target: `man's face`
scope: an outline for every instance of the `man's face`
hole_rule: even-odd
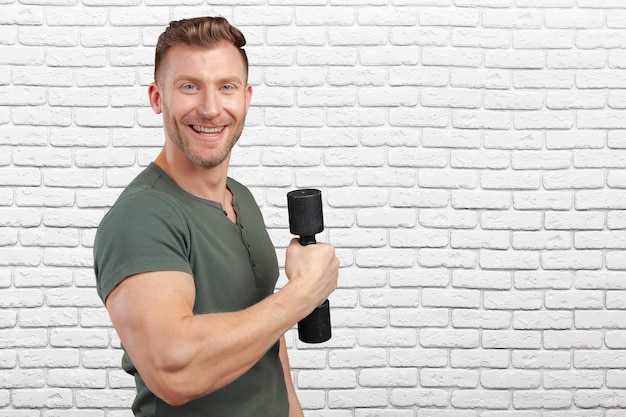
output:
[[[199,166],[211,168],[219,165],[228,159],[232,148],[239,138],[242,132],[253,89],[247,83],[247,72],[242,58],[236,47],[226,42],[212,49],[203,49],[187,46],[175,46],[168,51],[156,82],[151,85],[149,91],[151,105],[156,114],[162,113],[166,139],[174,144],[179,152],[185,155],[189,161]]]

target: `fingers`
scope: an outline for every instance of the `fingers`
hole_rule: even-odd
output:
[[[298,239],[292,239],[286,253],[285,271],[290,283],[296,284],[302,294],[315,303],[321,304],[336,289],[338,276],[339,261],[335,254],[335,247],[329,244],[321,242],[314,244],[303,246],[299,244]]]

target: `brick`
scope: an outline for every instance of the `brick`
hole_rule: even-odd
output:
[[[509,408],[510,404],[510,395],[505,391],[484,390],[480,389],[472,390],[463,390],[459,389],[454,391],[451,396],[450,404],[456,408],[469,409],[479,408],[494,409],[498,409]]]
[[[487,91],[485,94],[485,98],[484,105],[485,109],[489,109],[504,110],[508,109],[515,110],[539,110],[543,105],[543,94],[535,92],[525,92],[493,91]]]
[[[541,152],[540,151],[529,151],[513,151],[512,160],[511,164],[513,169],[521,170],[526,169],[554,170],[559,169],[566,169],[570,167],[572,163],[572,157],[571,152],[563,151]]]
[[[572,249],[572,238],[570,233],[564,232],[541,232],[533,231],[531,232],[521,231],[512,233],[512,247],[519,250],[530,249],[530,250],[553,249]]]
[[[453,287],[463,288],[486,289],[511,289],[511,282],[510,273],[502,271],[494,271],[458,270],[453,272],[452,283]]]
[[[484,146],[488,149],[541,149],[543,146],[544,138],[544,134],[537,131],[529,131],[500,132],[488,131],[484,132]]]
[[[38,388],[44,386],[44,374],[42,370],[0,370],[0,386],[3,388]]]
[[[477,263],[477,258],[476,254],[468,250],[459,250],[433,249],[425,248],[419,250],[417,258],[418,264],[423,267],[432,268],[444,267],[451,268],[474,268]]]
[[[482,26],[487,27],[525,29],[539,29],[542,25],[542,16],[540,10],[517,10],[515,9],[509,10],[487,9],[482,12]]]
[[[476,213],[469,211],[456,211],[436,209],[422,209],[419,213],[419,221],[420,225],[430,228],[449,228],[470,229],[475,227],[478,223],[478,217]]]
[[[390,404],[399,407],[416,406],[420,408],[431,407],[440,407],[445,406],[448,402],[448,395],[446,390],[440,389],[399,388],[391,390],[390,399]]]
[[[481,108],[482,94],[476,90],[468,89],[449,89],[423,88],[420,92],[420,102],[423,106],[432,107],[472,108]]]
[[[475,188],[477,181],[477,173],[472,170],[468,170],[454,169],[450,170],[444,169],[421,169],[418,175],[418,186],[426,188],[437,188],[462,189]]]
[[[608,310],[600,311],[592,311],[582,310],[576,312],[575,321],[576,328],[583,329],[595,329],[599,328],[606,329],[619,329],[626,328],[626,326],[623,322],[619,322],[626,316],[626,311],[612,311]]]
[[[602,51],[581,51],[559,50],[552,50],[548,52],[547,61],[547,67],[553,69],[601,69],[605,67],[607,63],[606,53]]]
[[[518,129],[569,129],[574,127],[575,121],[573,112],[565,110],[556,110],[548,111],[540,110],[535,112],[517,113],[513,114],[514,126]],[[578,127],[586,128],[586,124],[582,123],[578,123]]]
[[[526,50],[503,51],[497,50],[487,50],[485,53],[484,63],[486,68],[517,69],[540,69],[545,67],[545,57],[542,51]]]
[[[554,130],[546,132],[546,149],[599,149],[604,147],[606,142],[606,136],[603,132],[595,130],[576,130],[565,132]]]
[[[77,389],[75,395],[75,402],[77,407],[82,408],[92,407],[95,408],[103,408],[107,407],[116,408],[128,408],[131,406],[136,393],[134,389],[125,390],[121,389],[113,390],[91,389]]]
[[[612,388],[624,388],[623,378],[624,376],[624,371],[620,370],[608,370],[606,376],[606,381],[607,387]]]
[[[437,308],[429,309],[420,308],[419,310],[414,308],[408,308],[404,309],[400,308],[394,308],[390,313],[389,324],[395,327],[402,327],[419,328],[426,327],[430,328],[435,327],[445,327],[449,324],[448,311],[447,309],[441,309]]]
[[[447,129],[443,130],[442,129],[426,128],[423,131],[422,145],[425,147],[458,148],[476,149],[480,147],[481,138],[479,132],[470,130],[465,130],[455,129],[451,130]]]
[[[565,352],[543,351],[535,350],[517,350],[512,353],[512,358],[511,362],[514,368],[531,369],[570,369],[572,365],[571,362],[571,352]]]
[[[574,269],[578,270],[583,269],[600,269],[603,263],[601,251],[594,251],[590,250],[584,251],[577,251],[569,250],[567,251],[553,251],[541,254],[541,263],[544,269]]]
[[[354,9],[347,7],[310,7],[304,6],[302,7],[295,8],[295,21],[297,25],[302,26],[349,26],[354,24],[356,13]],[[325,1],[322,5],[326,5]]]
[[[507,330],[484,330],[481,343],[483,348],[492,349],[538,349],[541,345],[541,339],[540,332],[529,330],[519,330],[515,331]]]
[[[517,311],[513,313],[513,329],[531,330],[536,329],[542,330],[553,329],[570,329],[573,323],[573,316],[572,312],[566,311],[540,311]]]
[[[479,49],[473,48],[468,48],[456,49],[449,47],[427,47],[422,48],[422,65],[432,66],[470,67],[475,68],[480,67],[483,61],[483,56]]]
[[[452,127],[460,129],[510,129],[512,117],[509,113],[505,112],[486,110],[452,110]]]
[[[388,107],[415,106],[418,102],[418,90],[413,87],[393,87],[389,88],[378,87],[374,88],[362,88],[358,93],[358,103],[364,107]],[[345,98],[349,98],[351,96],[344,94]],[[354,102],[350,99],[350,103]]]
[[[505,192],[493,191],[479,191],[453,190],[451,194],[451,206],[456,209],[506,209],[510,208],[510,194]]]
[[[371,267],[409,267],[414,265],[415,259],[414,251],[409,249],[397,249],[393,250],[385,249],[359,249],[356,255],[356,264],[362,267],[368,268]]]
[[[617,211],[609,211],[607,214],[607,225],[609,229],[622,229],[626,228],[626,216],[623,212]]]
[[[419,15],[419,26],[465,26],[470,27],[477,26],[479,21],[479,13],[474,10],[465,10],[461,9],[455,10],[440,10],[433,8],[425,8],[420,10]]]
[[[416,233],[412,230],[396,230],[398,231],[393,231],[389,237],[389,245],[394,248],[442,248],[448,245],[448,233],[442,230],[426,230]]]
[[[445,28],[431,27],[405,26],[398,27],[394,26],[390,28],[390,43],[393,45],[411,45],[434,46],[443,46],[448,45],[449,33]]]
[[[593,390],[581,389],[576,392],[575,397],[576,404],[586,408],[595,407],[604,407],[619,408],[623,409],[626,405],[626,390]]]
[[[465,309],[455,309],[452,313],[452,325],[456,328],[467,328],[490,329],[505,329],[510,327],[511,321],[511,316],[509,312],[488,312]]]
[[[544,30],[540,31],[528,30],[521,30],[515,32],[513,36],[513,47],[516,49],[548,49],[565,49],[572,48],[574,45],[576,33],[574,31],[564,30]]]
[[[601,347],[602,343],[602,336],[599,331],[587,330],[580,330],[546,330],[544,333],[544,347],[547,349],[597,349]]]
[[[78,349],[53,349],[46,348],[42,349],[25,349],[19,352],[18,356],[20,367],[25,368],[73,368],[78,366],[80,362],[80,353]]]
[[[480,174],[480,182],[482,187],[486,189],[512,189],[531,190],[540,188],[540,178],[538,174],[534,172],[494,171],[482,171]]]
[[[576,194],[575,201],[575,206],[578,210],[601,209],[623,209],[626,205],[624,198],[624,192],[620,190],[600,191],[595,191],[580,191]]]
[[[49,126],[70,126],[72,117],[70,110],[65,108],[53,108],[41,106],[36,107],[17,107],[13,109],[13,115],[12,119],[15,125]]]
[[[359,348],[346,351],[337,350],[329,352],[328,357],[328,363],[331,368],[361,368],[380,367],[386,364],[386,352],[382,349],[357,349]]]
[[[546,88],[559,89],[567,89],[574,86],[574,76],[571,71],[561,70],[540,71],[530,70],[516,70],[513,75],[513,86],[516,88],[525,88],[542,89]],[[592,77],[596,73],[589,73],[586,81],[578,84],[580,73],[576,72],[576,84],[579,88],[583,85],[592,85],[600,80],[596,77]]]
[[[396,270],[390,272],[390,287],[446,287],[450,280],[448,270],[441,268],[436,268],[425,270],[421,268],[417,270]]]
[[[388,323],[386,311],[380,309],[348,310],[344,309],[333,313],[333,325],[352,328],[383,328],[387,326]]]
[[[485,309],[514,310],[539,310],[542,306],[542,293],[531,291],[500,292],[498,291],[486,291],[483,296],[483,305]]]
[[[622,88],[626,85],[626,76],[616,70],[608,70],[583,70],[577,71],[576,78],[576,87],[580,89],[588,89],[611,88],[609,89]]]
[[[390,197],[390,207],[446,207],[448,200],[448,196],[446,192],[442,190],[409,190],[397,189],[392,191]]]
[[[608,348],[617,349],[623,348],[626,344],[626,337],[625,339],[626,334],[623,330],[610,330],[605,333],[605,342]]]
[[[439,68],[410,68],[399,68],[393,67],[389,69],[389,84],[393,86],[402,85],[413,85],[422,86],[422,85],[438,87],[439,86],[446,86],[448,83],[448,75],[446,71],[443,71]]]
[[[541,385],[541,375],[538,371],[526,370],[484,370],[480,376],[480,381],[482,386],[489,389],[538,389]]]
[[[328,403],[331,408],[340,408],[367,407],[386,406],[388,399],[388,397],[386,389],[380,388],[372,388],[368,389],[364,388],[357,388],[359,389],[347,390],[331,390],[328,394]]]
[[[422,305],[426,307],[437,307],[460,308],[478,308],[480,305],[480,293],[477,291],[468,289],[448,290],[429,288],[422,289]]]
[[[380,289],[370,290],[364,289],[360,291],[360,305],[364,307],[376,308],[389,307],[416,307],[419,303],[419,292],[416,290],[411,290],[403,289],[400,293],[400,291],[389,290],[387,291]]]
[[[328,84],[340,86],[354,85],[359,86],[383,86],[386,82],[386,73],[379,68],[371,67],[359,67],[355,68],[341,67],[328,68],[327,74]],[[309,72],[297,71],[298,75],[289,73],[294,70],[286,68],[284,73],[279,73],[280,69],[274,69],[266,79],[266,83],[271,83],[286,84],[296,86],[300,85],[309,86],[320,85],[324,83],[324,76],[322,73],[313,71]]]
[[[355,371],[351,370],[324,370],[320,371],[314,370],[302,370],[298,372],[298,384],[299,388],[316,388],[318,389],[323,388],[342,389],[356,388],[357,378]]]
[[[464,349],[450,350],[450,363],[453,368],[490,368],[503,369],[508,367],[510,363],[510,354],[507,350],[490,349],[470,350]]]
[[[0,105],[30,106],[28,105],[37,106],[44,105],[46,101],[45,94],[45,89],[37,87],[7,87],[0,90]]]
[[[107,20],[107,10],[103,9],[85,8],[87,9],[75,8],[73,9],[73,13],[68,13],[65,7],[48,7],[46,9],[46,23],[50,26],[104,26]]]
[[[500,70],[470,69],[454,68],[450,70],[450,85],[454,87],[486,89],[508,89],[511,85],[511,75],[506,71]]]
[[[435,108],[421,108],[417,109],[400,108],[394,107],[389,112],[389,122],[391,126],[406,127],[423,127],[427,128],[434,127],[444,127],[448,126],[450,119],[447,110]],[[378,119],[373,121],[378,125],[382,124],[377,121],[383,118]]]
[[[513,405],[515,408],[528,409],[539,407],[550,409],[569,408],[573,402],[572,393],[568,391],[550,390],[548,391],[518,391],[513,393]]]
[[[420,370],[420,378],[421,386],[426,387],[447,387],[470,388],[476,388],[478,384],[479,376],[477,371],[468,370],[431,369],[427,368]]]

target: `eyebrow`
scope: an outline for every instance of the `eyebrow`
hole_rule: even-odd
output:
[[[176,77],[173,81],[175,84],[181,81],[188,81],[200,84],[204,84],[204,80],[196,76],[183,74]],[[225,77],[217,80],[217,84],[228,84],[230,83],[240,85],[245,85],[245,82],[237,76],[230,77]]]

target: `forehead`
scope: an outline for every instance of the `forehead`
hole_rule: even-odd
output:
[[[240,52],[235,46],[229,43],[223,42],[211,48],[204,48],[185,45],[178,45],[173,47],[169,50],[164,58],[161,70],[163,75],[162,79],[172,81],[178,78],[186,76],[203,79],[212,79],[235,78],[240,79],[242,83],[245,83],[247,78],[247,70]]]

